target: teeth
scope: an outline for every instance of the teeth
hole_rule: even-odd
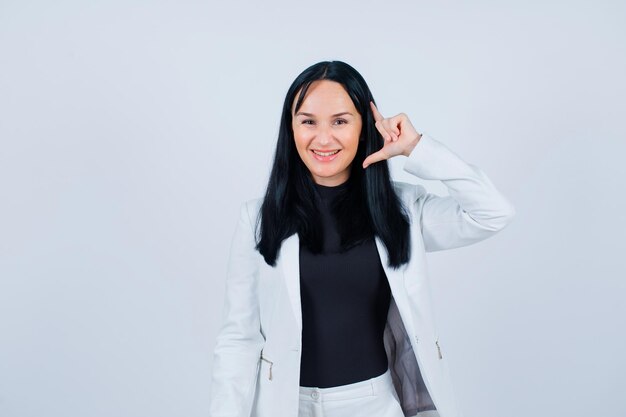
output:
[[[331,152],[319,152],[314,150],[312,151],[318,155],[323,156],[329,156],[337,153],[339,150]]]

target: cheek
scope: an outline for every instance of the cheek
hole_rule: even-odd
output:
[[[303,135],[296,132],[294,132],[294,140],[297,148],[300,149],[305,148],[308,141],[307,138]]]
[[[346,132],[347,134],[345,138],[344,144],[352,153],[356,153],[357,147],[358,149],[360,134],[360,129],[353,129],[349,132]]]
[[[297,132],[294,132],[294,140],[297,151],[301,156],[303,159],[308,152],[307,148],[310,142],[310,140],[307,136],[307,135],[298,134]]]

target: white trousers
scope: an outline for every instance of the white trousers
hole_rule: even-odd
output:
[[[404,417],[397,395],[393,385],[390,370],[389,369],[383,374],[366,380],[344,385],[324,388],[300,386],[299,403],[299,412],[298,417]]]

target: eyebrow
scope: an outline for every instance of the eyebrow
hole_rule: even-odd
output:
[[[310,113],[302,112],[298,112],[296,115],[296,116],[301,115],[309,117],[314,117],[314,115]],[[352,113],[346,111],[344,112],[338,113],[331,116],[332,117],[337,117],[343,115],[348,114],[352,116]]]

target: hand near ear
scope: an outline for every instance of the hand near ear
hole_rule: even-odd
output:
[[[374,116],[375,125],[385,141],[383,147],[378,151],[373,153],[366,157],[363,163],[363,168],[366,168],[373,163],[390,158],[397,155],[403,155],[408,156],[419,141],[422,135],[418,133],[412,125],[407,115],[403,113],[397,115],[390,118],[384,118],[380,113],[372,101],[369,102]]]

